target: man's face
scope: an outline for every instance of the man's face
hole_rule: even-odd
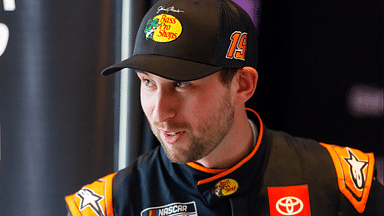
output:
[[[223,86],[219,79],[219,72],[196,81],[184,82],[179,82],[163,78],[149,73],[141,72],[137,72],[141,82],[141,103],[145,114],[151,126],[153,132],[160,142],[170,160],[177,163],[184,163],[196,161],[210,154],[219,144],[228,133],[233,124],[234,118],[234,106],[232,102],[230,88]]]

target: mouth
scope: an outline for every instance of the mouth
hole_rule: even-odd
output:
[[[171,133],[166,133],[166,135],[170,136],[174,136],[180,133],[181,132],[169,132]]]
[[[170,131],[160,130],[161,137],[164,142],[170,144],[174,144],[180,140],[183,136],[186,133],[183,131]]]

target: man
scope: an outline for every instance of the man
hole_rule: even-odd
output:
[[[245,108],[245,102],[252,97],[257,85],[258,75],[256,70],[257,58],[257,30],[246,12],[230,0],[160,0],[145,16],[137,34],[133,56],[104,70],[102,74],[107,75],[127,67],[135,69],[141,83],[141,105],[153,131],[162,145],[148,154],[140,157],[129,167],[85,186],[75,194],[66,197],[69,215],[221,215],[313,215],[378,215],[384,211],[379,205],[383,200],[383,187],[374,179],[374,156],[354,149],[321,143],[311,140],[293,137],[287,134],[266,129],[261,119],[254,110]]]

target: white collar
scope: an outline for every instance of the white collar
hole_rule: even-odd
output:
[[[253,133],[254,138],[254,142],[253,146],[255,147],[256,145],[258,133],[257,128],[255,124],[252,120],[248,119],[249,122],[251,126]]]

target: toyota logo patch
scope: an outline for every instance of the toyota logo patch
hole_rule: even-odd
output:
[[[270,216],[309,216],[311,215],[309,198],[308,187],[307,185],[300,185],[296,186],[290,186],[272,187],[268,187],[268,191],[270,212]]]
[[[287,197],[284,197],[277,201],[276,205],[276,209],[280,214],[285,215],[295,215],[299,213],[303,210],[304,205],[302,201],[298,198],[296,197],[291,196]]]

